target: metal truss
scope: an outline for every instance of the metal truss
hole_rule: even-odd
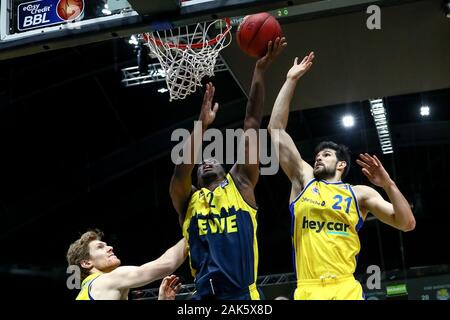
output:
[[[295,273],[285,273],[281,274],[278,274],[262,276],[258,277],[257,285],[261,287],[273,285],[277,284],[281,284],[296,283],[296,277]],[[154,289],[136,290],[131,292],[131,300],[155,300],[158,298],[159,288],[152,288]],[[187,284],[182,286],[182,288],[177,295],[177,299],[184,300],[191,296],[195,291],[195,284]]]

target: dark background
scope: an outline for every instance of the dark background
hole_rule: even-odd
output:
[[[2,288],[13,295],[40,295],[44,290],[58,298],[73,299],[77,293],[66,289],[65,254],[68,247],[87,228],[101,228],[124,265],[138,265],[156,258],[181,238],[181,231],[168,194],[169,181],[173,168],[169,153],[175,143],[170,141],[170,134],[176,127],[191,129],[198,113],[203,93],[201,89],[183,101],[168,103],[168,93],[161,94],[156,91],[165,84],[160,83],[127,88],[121,84],[120,68],[136,65],[136,54],[125,39],[117,39],[0,62],[0,281]],[[354,161],[360,152],[369,152],[377,155],[411,204],[417,221],[416,230],[404,234],[375,220],[366,221],[360,232],[362,246],[357,273],[364,273],[368,265],[377,264],[384,271],[450,263],[450,254],[446,247],[449,241],[450,218],[448,214],[450,135],[450,87],[385,97],[394,150],[392,155],[382,155],[367,100],[356,101],[291,112],[288,129],[306,160],[312,162],[314,145],[323,140],[331,140],[348,145],[352,152],[352,168],[346,180],[352,184],[369,184]],[[289,181],[281,171],[276,176],[262,176],[256,189],[256,196],[259,207],[258,239],[260,252],[259,275],[292,272],[290,230],[290,216],[288,211]],[[229,72],[220,72],[212,79],[216,87],[216,100],[222,105],[215,123],[216,128],[240,128],[245,112],[246,96]],[[341,117],[348,112],[354,115],[356,122],[353,128],[342,128]],[[177,273],[188,283],[192,282],[187,262]],[[421,117],[419,108],[427,104],[432,111],[429,117]],[[269,82],[268,86],[281,86],[282,82]],[[272,102],[268,99],[265,107],[270,109]],[[269,122],[265,116],[263,127]],[[275,72],[286,72],[279,67]],[[157,282],[148,287],[158,287]]]

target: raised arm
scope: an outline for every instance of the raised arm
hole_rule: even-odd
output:
[[[268,49],[266,55],[258,60],[255,65],[250,91],[249,97],[246,109],[246,115],[244,121],[244,131],[246,134],[244,147],[245,163],[236,163],[230,171],[235,178],[239,179],[241,183],[248,184],[254,188],[256,186],[259,176],[259,141],[258,132],[261,122],[264,103],[265,91],[265,72],[274,60],[283,50],[287,44],[285,37],[277,38],[274,42],[270,41],[268,44]],[[251,139],[252,135],[254,139]]]
[[[197,161],[197,157],[201,150],[203,134],[207,128],[214,120],[219,107],[217,103],[213,104],[215,88],[211,83],[206,84],[206,91],[204,95],[201,111],[199,117],[199,121],[195,123],[194,129],[182,149],[183,155],[190,155],[182,159],[187,158],[187,161],[176,165],[171,179],[169,192],[174,206],[179,215],[183,215],[186,209],[187,202],[191,194],[192,188],[192,171]],[[193,142],[197,139],[197,143]]]
[[[383,188],[392,203],[386,202],[377,191],[367,186],[355,186],[355,190],[360,196],[361,200],[360,202],[362,206],[383,222],[402,231],[410,231],[415,228],[416,222],[408,202],[384,168],[379,159],[375,156],[371,157],[368,153],[360,155],[361,160],[356,160],[358,164],[362,167],[363,174],[375,185]]]
[[[268,128],[273,144],[279,147],[274,149],[279,152],[277,154],[281,167],[292,183],[291,196],[291,200],[301,192],[307,182],[313,178],[313,168],[306,162],[302,159],[300,154],[292,139],[285,130],[287,125],[289,114],[290,105],[293,97],[298,80],[311,68],[314,57],[314,53],[312,52],[304,58],[299,65],[298,58],[295,58],[294,64],[288,72],[286,80],[279,93],[275,102],[272,112]]]
[[[174,246],[170,248],[161,256],[155,260],[139,266],[128,266],[120,267],[109,273],[104,274],[103,285],[107,286],[112,289],[124,289],[140,287],[162,278],[174,272],[184,261],[187,256],[187,249],[185,239],[183,238]]]

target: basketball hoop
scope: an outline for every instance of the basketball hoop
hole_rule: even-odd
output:
[[[184,99],[188,95],[196,91],[197,86],[202,86],[201,81],[204,76],[214,76],[214,69],[217,57],[220,51],[231,43],[231,22],[229,18],[223,18],[209,23],[205,22],[194,25],[180,27],[173,29],[144,33],[143,37],[152,54],[157,57],[165,74],[167,86],[170,93],[170,101],[180,99]],[[208,37],[213,25],[219,26],[218,34],[212,38]]]

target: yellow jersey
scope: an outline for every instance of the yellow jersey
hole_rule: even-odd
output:
[[[94,280],[98,278],[101,274],[102,273],[94,273],[85,278],[82,283],[81,289],[77,297],[76,296],[76,300],[94,300],[94,299],[90,294],[91,286]]]
[[[337,277],[350,275],[355,272],[360,245],[358,232],[362,225],[363,221],[356,197],[350,185],[342,182],[331,183],[326,181],[313,179],[306,185],[304,189],[290,205],[290,209],[292,221],[292,235],[294,259],[294,264],[297,280],[321,279],[328,276]]]

